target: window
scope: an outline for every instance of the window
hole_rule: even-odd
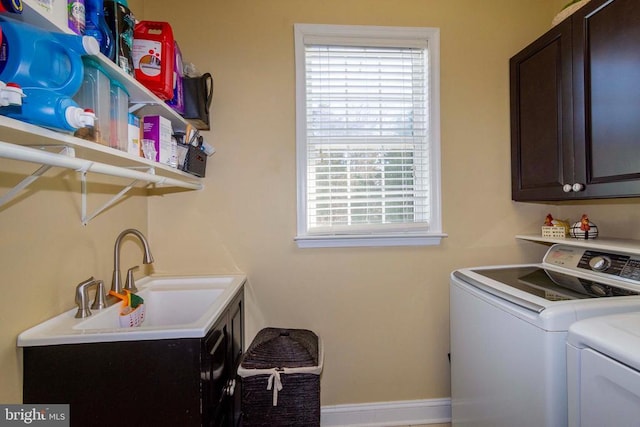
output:
[[[441,230],[439,148],[439,30],[430,28],[371,27],[295,24],[297,117],[298,227],[296,241],[300,247],[417,245],[438,244],[444,235]]]

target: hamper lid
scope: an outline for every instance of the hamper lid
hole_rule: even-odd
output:
[[[259,332],[247,351],[241,364],[242,368],[251,369],[288,368],[315,367],[319,362],[319,341],[317,335],[311,331],[302,329],[265,328]]]

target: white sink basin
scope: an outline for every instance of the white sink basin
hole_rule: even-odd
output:
[[[93,315],[84,319],[75,319],[76,308],[55,317],[18,335],[18,346],[26,347],[30,346],[98,342],[195,337],[203,337],[246,280],[245,275],[224,275],[226,276],[168,277],[146,277],[137,281],[138,295],[144,299],[145,315],[143,323],[137,327],[120,327],[119,316],[122,306],[120,302],[100,311],[92,310]]]
[[[173,326],[186,325],[195,322],[208,311],[216,300],[224,292],[223,288],[204,286],[169,286],[152,284],[151,286],[136,293],[144,299],[145,309],[145,319],[140,327],[163,326]],[[119,319],[119,310],[109,309],[100,311],[75,325],[73,329],[79,330],[120,328]],[[122,307],[122,303],[117,303],[117,307]]]

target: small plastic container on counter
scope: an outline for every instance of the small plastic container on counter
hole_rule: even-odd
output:
[[[83,108],[93,110],[96,116],[95,125],[93,129],[89,128],[84,128],[77,130],[75,136],[109,146],[111,145],[111,80],[99,63],[92,59],[87,57],[83,57],[84,69],[84,79],[81,88],[73,99]]]
[[[111,122],[110,137],[110,146],[126,152],[128,149],[128,114],[129,95],[125,87],[119,82],[115,80],[111,80],[110,91],[110,101],[111,105],[110,118]]]

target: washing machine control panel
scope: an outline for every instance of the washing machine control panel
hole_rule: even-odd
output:
[[[630,256],[589,250],[585,250],[578,264],[579,269],[580,268],[591,270],[617,276],[621,276],[630,259]]]
[[[637,281],[640,281],[640,259],[630,258],[625,266],[621,271],[620,276],[626,278]]]
[[[640,256],[632,255],[621,253],[606,252],[577,247],[561,245],[556,245],[549,249],[543,262],[571,269],[577,269],[588,270],[606,276],[613,278],[622,278],[640,283]]]

